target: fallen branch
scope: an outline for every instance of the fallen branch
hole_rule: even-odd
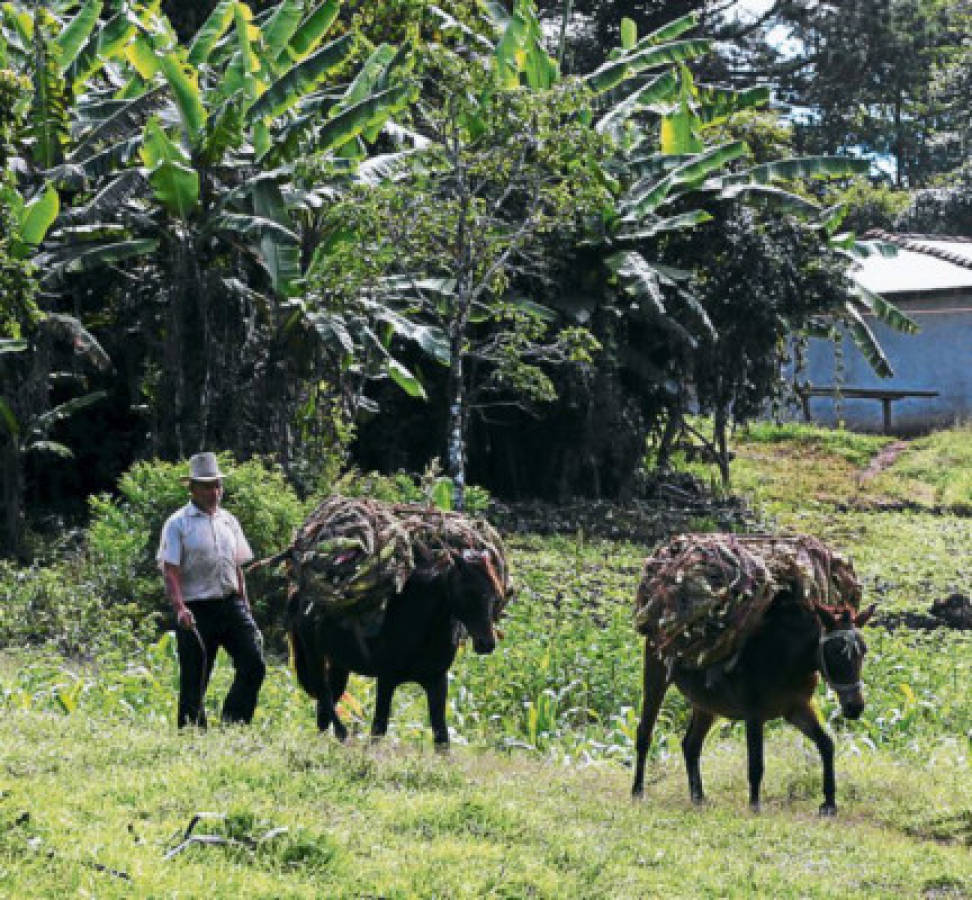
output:
[[[195,828],[199,822],[207,819],[226,820],[225,814],[203,812],[194,814],[187,827],[182,833],[182,839],[179,844],[165,853],[163,860],[171,859],[193,844],[208,846],[228,846],[242,849],[251,854],[256,851],[261,844],[280,836],[288,832],[288,827],[275,827],[270,829],[257,839],[247,836],[236,838],[213,834],[192,834]]]

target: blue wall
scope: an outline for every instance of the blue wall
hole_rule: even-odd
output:
[[[972,296],[935,301],[926,299],[906,301],[888,297],[922,328],[918,335],[903,334],[869,318],[868,322],[888,357],[895,373],[893,378],[884,379],[877,377],[849,337],[844,338],[844,368],[840,383],[846,387],[936,390],[940,396],[933,398],[911,398],[893,401],[891,411],[893,432],[904,434],[915,433],[972,419]],[[807,357],[807,372],[800,378],[816,385],[829,386],[835,383],[835,357],[833,343],[812,338]],[[882,428],[882,405],[879,400],[845,399],[841,401],[843,423],[855,430],[880,432]],[[810,399],[812,421],[832,425],[836,423],[834,400],[825,397]]]

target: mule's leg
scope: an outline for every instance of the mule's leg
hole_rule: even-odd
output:
[[[334,704],[334,695],[331,688],[331,663],[326,659],[321,662],[322,671],[318,686],[316,702],[316,719],[319,730],[323,732],[327,731],[328,727],[333,724],[336,738],[343,742],[347,736],[347,730],[337,715]]]
[[[805,704],[786,716],[788,721],[814,742],[820,754],[823,766],[823,783],[824,803],[818,808],[821,815],[832,815],[836,814],[834,755],[834,744],[832,738],[824,729],[816,712],[808,700]]]
[[[440,675],[421,683],[427,696],[429,720],[433,733],[434,741],[436,750],[443,751],[448,750],[449,744],[449,735],[445,717],[448,685],[447,673],[443,671]]]
[[[391,711],[392,697],[399,682],[386,675],[378,675],[376,685],[376,702],[371,731],[372,740],[377,740],[386,734]]]
[[[688,777],[690,796],[693,803],[699,804],[705,801],[700,770],[700,759],[703,742],[715,719],[713,714],[698,708],[694,707],[688,728],[682,742],[682,749]]]
[[[749,800],[751,809],[757,813],[760,808],[760,790],[764,769],[764,756],[763,721],[758,719],[747,719],[746,724],[746,730],[748,761],[748,777],[750,796]]]
[[[328,666],[326,677],[331,708],[331,721],[334,727],[335,736],[342,742],[346,740],[348,731],[338,715],[336,705],[344,693],[349,677],[349,671],[331,662]]]
[[[632,797],[641,797],[643,793],[644,772],[647,752],[650,746],[653,730],[663,699],[668,687],[668,681],[664,664],[650,654],[646,642],[643,681],[643,703],[641,717],[637,730],[635,771],[632,792]]]

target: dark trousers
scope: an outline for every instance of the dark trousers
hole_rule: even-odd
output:
[[[206,728],[206,715],[203,701],[218,649],[222,646],[232,659],[235,671],[234,679],[223,705],[221,719],[225,722],[251,722],[258,694],[266,673],[262,650],[262,637],[244,600],[237,595],[219,600],[199,600],[186,603],[196,620],[196,631],[176,627],[177,645],[180,668],[180,685],[178,709],[178,728],[192,723]]]

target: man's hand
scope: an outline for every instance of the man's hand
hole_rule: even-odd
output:
[[[176,615],[178,626],[186,630],[192,630],[195,626],[195,619],[192,612],[184,604],[178,611]]]

